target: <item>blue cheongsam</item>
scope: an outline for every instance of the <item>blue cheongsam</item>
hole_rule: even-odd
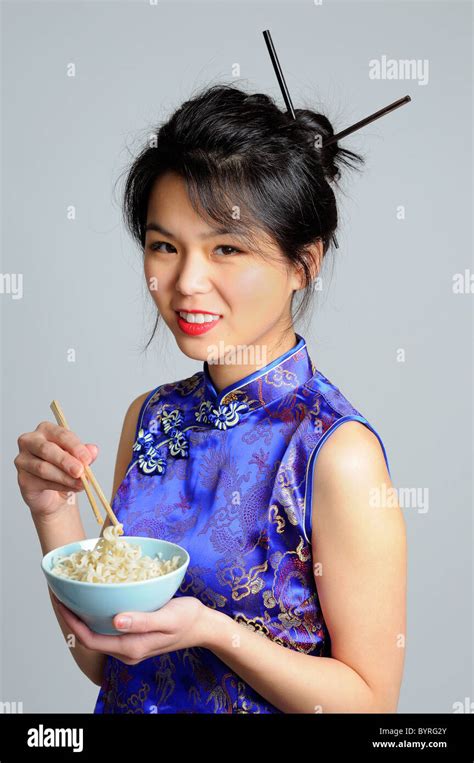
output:
[[[364,423],[379,439],[388,468],[386,452],[378,433],[331,382],[313,365],[304,338],[296,334],[297,344],[276,359],[217,393],[209,373],[208,361],[203,361],[203,369],[187,379],[159,386],[148,395],[139,414],[132,457],[111,505],[126,535],[162,538],[187,548],[191,561],[176,596],[196,596],[207,606],[227,614],[237,622],[284,646],[315,657],[331,655],[330,635],[324,621],[314,577],[311,548],[311,500],[314,463],[321,445],[340,424],[353,419]],[[192,647],[147,658],[132,667],[107,654],[102,682],[94,713],[282,713],[207,648]]]

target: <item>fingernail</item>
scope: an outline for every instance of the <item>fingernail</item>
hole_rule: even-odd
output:
[[[132,623],[132,618],[128,616],[125,616],[118,619],[117,623],[117,627],[120,629],[129,629]]]

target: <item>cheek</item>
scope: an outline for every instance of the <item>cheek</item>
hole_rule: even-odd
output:
[[[166,273],[166,269],[160,268],[154,260],[145,256],[144,263],[144,275],[147,286],[151,296],[157,305],[160,303],[160,299],[162,295],[166,294],[169,287],[170,278]]]
[[[266,304],[281,300],[285,292],[285,287],[287,282],[286,275],[275,268],[269,267],[257,267],[247,268],[233,278],[229,287],[239,303]]]

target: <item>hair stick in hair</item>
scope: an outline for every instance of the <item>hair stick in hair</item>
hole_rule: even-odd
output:
[[[296,115],[293,107],[289,93],[278,59],[269,30],[263,30],[263,34],[267,47],[273,66],[287,109],[290,113],[293,119],[296,119]]]
[[[393,110],[411,101],[411,97],[407,94],[406,96],[394,102],[347,128],[335,135],[334,135],[323,141],[323,148],[355,131],[388,113]]]

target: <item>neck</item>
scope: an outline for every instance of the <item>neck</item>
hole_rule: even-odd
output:
[[[208,362],[208,370],[213,384],[218,394],[224,389],[270,363],[294,347],[298,341],[294,330],[292,327],[283,337],[268,333],[264,335],[250,345],[229,345],[224,347],[224,358],[220,352],[219,362]],[[230,351],[235,347],[234,353]]]

